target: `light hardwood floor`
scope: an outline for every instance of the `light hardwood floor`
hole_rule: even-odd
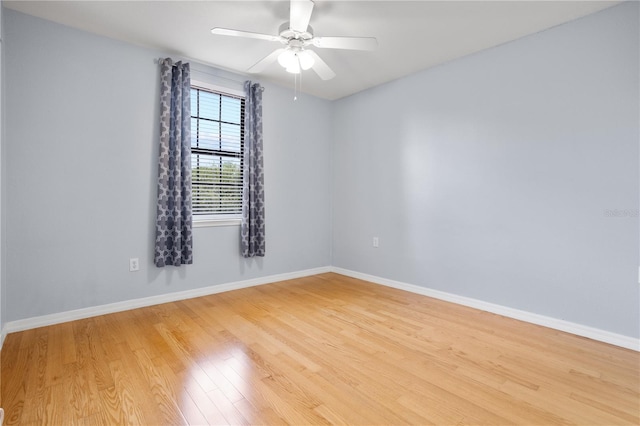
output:
[[[2,400],[6,411],[5,425],[22,424],[168,424],[429,424],[450,425],[473,424],[640,424],[639,377],[640,353],[468,308],[334,274],[325,274],[9,334],[2,350]]]

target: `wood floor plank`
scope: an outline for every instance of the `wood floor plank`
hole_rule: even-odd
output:
[[[113,386],[113,380],[108,365],[108,360],[103,345],[103,340],[99,329],[94,318],[74,322],[74,337],[76,352],[76,361],[78,368],[82,370],[87,379],[91,384],[93,392]]]
[[[129,417],[123,408],[120,396],[114,384],[114,386],[99,391],[100,397],[100,405],[101,409],[97,419],[99,423],[105,425],[128,424],[133,424],[135,419],[131,417]]]
[[[250,424],[248,420],[244,418],[233,402],[227,398],[227,395],[219,388],[206,393],[209,399],[220,413],[223,415],[226,424],[235,425],[246,425]]]
[[[51,385],[46,388],[46,394],[45,399],[43,402],[43,414],[42,418],[37,420],[37,423],[49,425],[70,425],[76,423],[79,419],[75,417],[74,410],[69,407],[69,402],[65,388],[65,384],[62,380],[64,374],[62,373],[58,375],[60,380],[57,380],[55,384]]]
[[[164,424],[178,425],[187,423],[181,413],[180,407],[177,403],[178,397],[175,391],[175,387],[169,380],[166,374],[166,370],[158,369],[145,349],[139,349],[133,352],[137,362],[151,392],[157,411],[157,418]]]
[[[0,388],[6,425],[111,424],[275,424],[446,424],[457,425],[472,424],[640,424],[640,353],[469,308],[335,274],[328,273],[9,334],[2,350]]]
[[[120,419],[122,415],[126,423],[141,424],[145,424],[150,423],[152,419],[146,419],[137,400],[137,395],[140,395],[144,389],[144,387],[141,388],[139,383],[135,384],[129,379],[129,374],[122,361],[111,361],[110,366],[114,380],[114,386],[117,398],[110,398],[109,405],[120,412],[113,413],[110,417]],[[146,398],[145,394],[143,397]]]
[[[226,424],[227,420],[216,404],[210,399],[208,394],[202,389],[198,383],[190,382],[184,389],[182,400],[182,409],[185,416],[189,421],[189,424]],[[203,420],[195,420],[196,416]],[[213,392],[219,389],[216,389],[209,392]]]

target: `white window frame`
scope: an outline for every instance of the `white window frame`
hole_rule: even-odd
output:
[[[205,227],[230,226],[240,226],[242,221],[241,214],[231,215],[224,215],[220,214],[212,215],[192,215],[192,225],[194,228]],[[205,89],[224,95],[226,94],[245,98],[246,94],[242,91],[220,86],[205,82],[192,79],[191,82],[192,87]]]

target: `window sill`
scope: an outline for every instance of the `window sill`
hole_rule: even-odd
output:
[[[191,225],[195,228],[207,227],[230,226],[241,226],[241,219],[213,219],[193,221]]]

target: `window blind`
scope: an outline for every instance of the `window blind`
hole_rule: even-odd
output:
[[[244,98],[192,86],[191,91],[191,150],[192,178],[192,207],[194,220],[216,218],[240,217],[242,209],[242,194],[244,134]]]

